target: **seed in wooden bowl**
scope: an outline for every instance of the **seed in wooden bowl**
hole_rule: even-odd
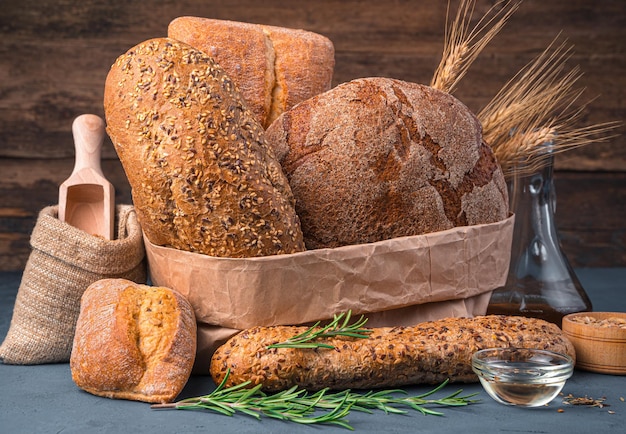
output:
[[[571,321],[599,327],[615,327],[619,328],[626,329],[626,319],[621,318],[617,317],[599,318],[595,318],[590,316],[572,316]]]

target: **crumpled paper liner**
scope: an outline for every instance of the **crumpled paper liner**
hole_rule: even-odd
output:
[[[308,251],[299,253],[243,259],[219,258],[154,245],[144,236],[150,276],[153,285],[171,287],[186,296],[194,308],[198,325],[198,343],[197,366],[204,371],[208,370],[210,358],[216,348],[240,330],[256,326],[304,324],[331,318],[334,314],[351,310],[353,314],[367,314],[369,326],[399,326],[448,317],[485,315],[492,291],[505,283],[509,265],[514,217],[510,218],[491,224],[461,227],[429,234],[398,238],[374,243]]]

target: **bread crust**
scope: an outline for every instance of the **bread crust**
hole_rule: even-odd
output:
[[[335,349],[296,349],[290,348],[268,349],[268,345],[278,343],[305,331],[307,327],[288,326],[258,327],[243,331],[230,339],[215,352],[211,360],[210,373],[218,385],[229,371],[226,387],[250,381],[250,388],[261,383],[263,390],[273,392],[297,386],[310,390],[330,389],[349,389],[395,387],[418,384],[436,384],[448,379],[454,382],[474,382],[478,380],[471,367],[471,356],[480,349],[504,347],[539,348],[567,354],[575,358],[574,347],[557,326],[542,320],[531,318],[489,315],[473,318],[449,318],[426,322],[410,327],[388,327],[374,328],[368,338],[328,338],[323,342],[333,345]]]
[[[210,57],[186,44],[167,38],[156,38],[140,43],[119,57],[112,66],[105,84],[104,105],[108,131],[132,188],[132,195],[138,219],[146,236],[153,244],[220,257],[249,257],[298,252],[304,249],[298,216],[295,212],[292,191],[272,150],[265,142],[263,128],[254,118],[230,78]]]
[[[296,200],[296,207],[308,249],[329,248],[434,232],[461,226],[491,223],[505,219],[508,214],[508,195],[503,174],[490,148],[483,142],[481,124],[468,108],[451,95],[423,85],[379,77],[354,80],[301,103],[279,117],[266,131],[267,141],[273,146],[287,176]]]
[[[124,279],[102,279],[92,284],[85,292],[81,300],[81,308],[76,328],[70,362],[72,377],[77,386],[92,394],[109,398],[134,400],[155,403],[171,402],[181,392],[191,373],[196,355],[196,324],[192,307],[184,297],[176,291],[161,287],[152,287],[135,283]]]
[[[188,16],[175,18],[168,26],[168,37],[187,43],[214,58],[238,86],[255,117],[266,128],[278,116],[298,103],[331,88],[335,61],[333,44],[327,37],[310,31],[275,26]]]

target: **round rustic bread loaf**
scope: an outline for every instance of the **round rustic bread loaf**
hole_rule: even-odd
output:
[[[273,146],[291,185],[307,248],[312,249],[364,243],[449,229],[454,227],[496,222],[506,218],[508,213],[508,196],[503,173],[490,148],[483,142],[481,125],[469,109],[453,96],[423,85],[386,78],[375,77],[352,80],[301,103],[278,117],[266,131],[266,139]]]
[[[249,257],[298,252],[305,249],[291,191],[284,173],[271,148],[266,145],[263,128],[254,118],[236,87],[224,71],[206,54],[181,42],[166,38],[156,38],[138,44],[117,59],[110,69],[105,85],[104,105],[108,131],[128,178],[138,219],[146,236],[153,244],[220,257]]]
[[[168,37],[187,43],[212,57],[225,71],[238,86],[251,111],[265,129],[279,115],[299,102],[330,89],[334,67],[334,47],[331,41],[326,37],[310,31],[258,24],[189,16],[182,16],[171,21],[168,27]]]

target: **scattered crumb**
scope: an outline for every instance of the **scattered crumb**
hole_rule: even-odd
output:
[[[569,405],[578,405],[583,406],[604,408],[610,406],[607,404],[605,404],[606,398],[604,397],[597,399],[585,396],[586,397],[575,397],[571,394],[569,394],[563,398],[563,403]]]

